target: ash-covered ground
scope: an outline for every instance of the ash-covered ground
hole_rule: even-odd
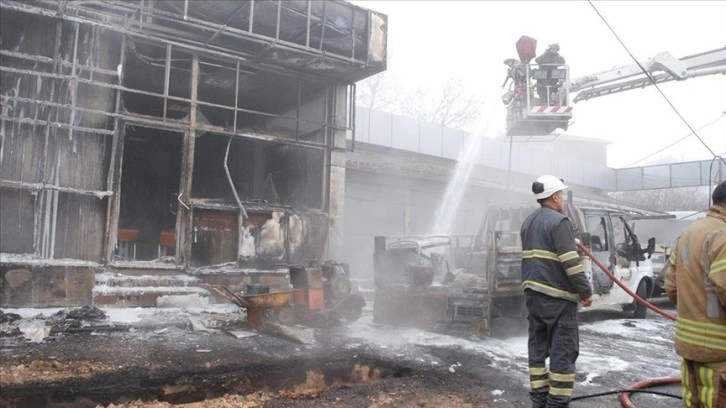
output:
[[[523,321],[495,321],[493,337],[485,339],[386,326],[373,323],[371,300],[358,321],[340,327],[311,329],[301,328],[285,335],[278,330],[251,331],[245,327],[243,314],[233,305],[215,305],[202,309],[102,309],[106,317],[94,316],[94,309],[74,310],[75,318],[68,318],[69,309],[5,309],[0,337],[0,406],[121,407],[165,407],[175,405],[190,407],[308,407],[329,406],[352,407],[529,407],[526,361],[526,327]],[[646,320],[637,320],[618,310],[581,313],[580,344],[575,397],[621,389],[645,378],[679,376],[680,360],[673,350],[674,323],[651,312]],[[680,399],[651,395],[634,395],[631,399],[639,407],[680,407]],[[572,407],[611,407],[620,405],[616,395],[573,401]],[[680,386],[658,388],[657,390],[680,396]],[[657,306],[673,311],[667,299],[656,299]],[[20,316],[20,320],[7,319],[11,312]]]

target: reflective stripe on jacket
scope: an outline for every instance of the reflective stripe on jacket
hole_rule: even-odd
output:
[[[524,222],[521,229],[522,247],[522,288],[539,292],[552,297],[560,298],[575,302],[588,297],[592,294],[591,286],[584,273],[583,267],[576,249],[574,237],[569,219],[564,215],[549,207],[544,206],[531,214]]]
[[[726,208],[714,205],[710,208],[706,217],[694,223],[683,231],[674,250],[669,259],[670,268],[666,276],[665,287],[668,296],[677,306],[676,337],[676,352],[685,359],[701,362],[726,362]]]

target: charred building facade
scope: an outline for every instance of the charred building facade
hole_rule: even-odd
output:
[[[340,1],[201,1],[175,0],[97,1],[1,1],[0,39],[0,256],[1,306],[67,306],[93,303],[99,274],[211,277],[224,275],[225,282],[276,273],[280,266],[339,258],[341,249],[346,137],[354,122],[354,82],[386,69],[386,16]],[[225,270],[225,274],[210,274],[209,270]]]

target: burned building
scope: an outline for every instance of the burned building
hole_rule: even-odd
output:
[[[354,119],[354,82],[386,69],[386,16],[340,1],[210,1],[164,0],[106,1],[1,0],[0,120],[0,264],[2,306],[61,306],[102,303],[93,291],[103,274],[105,284],[119,276],[156,277],[156,281],[191,278],[222,279],[231,284],[275,274],[281,266],[339,258],[341,248],[346,138]]]

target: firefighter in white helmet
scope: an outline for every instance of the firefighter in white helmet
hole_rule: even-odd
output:
[[[543,175],[532,184],[532,190],[541,208],[532,213],[524,222],[521,229],[522,247],[522,287],[524,291],[529,324],[528,359],[531,391],[530,395],[534,408],[568,407],[571,399],[575,377],[575,363],[579,353],[579,340],[577,316],[579,301],[585,308],[592,304],[592,289],[586,276],[577,251],[571,223],[564,213],[565,205],[564,191],[567,187],[561,179],[550,175]],[[547,357],[550,361],[549,369],[546,364]]]

